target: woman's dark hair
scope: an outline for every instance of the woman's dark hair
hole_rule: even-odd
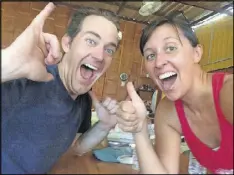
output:
[[[184,35],[189,41],[192,46],[192,47],[196,47],[199,43],[199,42],[196,35],[190,26],[186,21],[181,20],[177,20],[170,18],[163,18],[154,21],[148,25],[143,29],[142,34],[140,40],[140,49],[142,56],[143,54],[143,50],[146,43],[149,39],[156,28],[165,24],[169,24],[173,26],[175,29],[178,35],[179,39],[180,39],[178,30],[176,29],[178,28],[182,31]]]

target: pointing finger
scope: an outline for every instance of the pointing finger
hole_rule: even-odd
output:
[[[42,11],[34,18],[33,23],[36,23],[41,25],[42,27],[44,24],[44,23],[46,20],[50,15],[55,8],[56,6],[51,2],[49,3],[48,3]]]
[[[60,46],[58,38],[54,35],[47,33],[43,33],[44,39],[46,43],[48,51],[49,51],[50,57],[49,56],[47,61],[46,59],[46,61],[52,64],[54,64],[58,63],[61,59],[62,58],[62,54],[60,50]]]

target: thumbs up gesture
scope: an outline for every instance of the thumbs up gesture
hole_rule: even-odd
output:
[[[89,90],[89,94],[91,98],[96,111],[98,117],[103,127],[108,130],[114,128],[117,122],[116,118],[116,112],[118,108],[118,102],[108,97],[102,102],[99,102],[99,101],[96,96],[94,92],[90,91]]]
[[[117,121],[119,128],[126,132],[134,132],[132,133],[140,132],[146,119],[147,113],[147,111],[143,101],[141,99],[136,92],[136,91],[132,83],[133,82],[128,82],[127,87],[128,99],[120,103],[117,112]]]

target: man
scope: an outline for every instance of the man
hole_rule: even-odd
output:
[[[51,13],[55,7],[53,3],[49,3],[40,13],[17,39],[7,48],[2,51],[2,127],[2,173],[18,174],[35,173],[47,173],[60,156],[68,149],[81,125],[86,120],[82,114],[88,109],[91,110],[90,100],[87,94],[95,82],[107,69],[110,65],[114,54],[118,45],[118,33],[119,28],[115,16],[108,12],[99,11],[90,9],[81,9],[76,12],[70,22],[67,32],[62,39],[63,57],[60,51],[60,45],[56,36],[42,31],[45,20]],[[85,133],[79,137],[75,144],[74,149],[75,153],[81,155],[91,149],[96,145],[101,142],[108,133],[116,124],[116,118],[115,113],[117,106],[117,102],[108,98],[102,103],[99,103],[94,94],[89,92],[99,117],[100,121]]]

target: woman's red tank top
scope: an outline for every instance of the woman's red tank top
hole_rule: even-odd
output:
[[[192,131],[185,116],[183,105],[181,100],[177,100],[175,103],[176,110],[182,127],[182,131],[185,139],[190,149],[194,156],[199,162],[199,163],[205,167],[209,170],[216,174],[233,174],[233,125],[226,120],[219,103],[219,94],[222,87],[225,73],[214,73],[212,77],[213,97],[214,97],[215,107],[220,127],[221,135],[221,140],[220,147],[215,151],[211,148],[206,145],[199,140]],[[234,97],[229,97],[232,98]]]

